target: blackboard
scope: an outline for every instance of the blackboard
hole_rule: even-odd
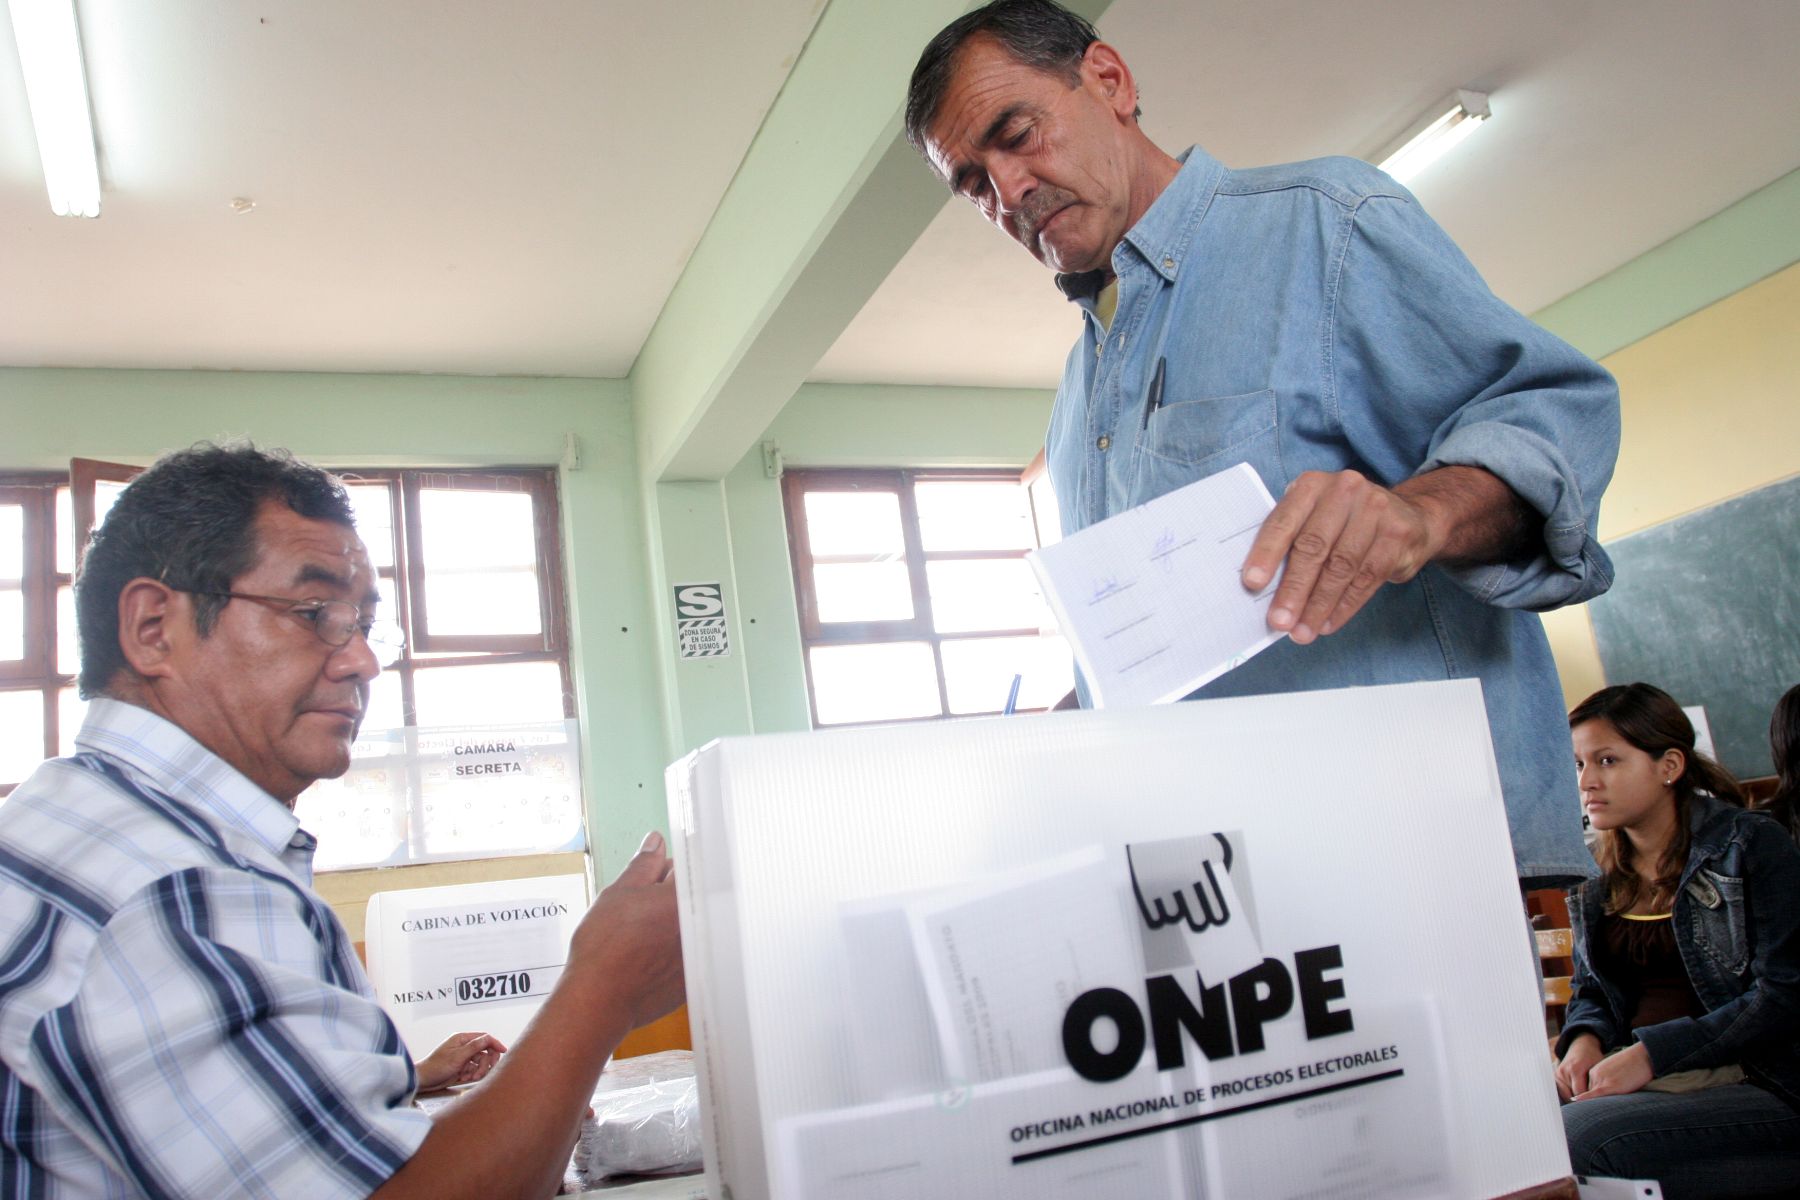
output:
[[[1605,677],[1609,683],[1650,682],[1671,693],[1681,704],[1705,706],[1720,759],[1739,778],[1769,775],[1772,769],[1767,735],[1770,715],[1779,695],[1800,680],[1800,480],[1798,476],[1607,543],[1617,573],[1612,589],[1589,605]]]

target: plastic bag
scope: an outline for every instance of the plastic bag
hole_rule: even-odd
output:
[[[691,1076],[667,1079],[624,1089],[597,1092],[593,1100],[594,1118],[583,1121],[574,1154],[574,1168],[590,1180],[616,1174],[666,1173],[698,1170],[702,1164],[702,1142],[696,1079]]]

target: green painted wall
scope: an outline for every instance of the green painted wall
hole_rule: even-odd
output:
[[[0,469],[65,469],[75,455],[139,463],[197,440],[246,435],[326,464],[345,466],[557,465],[567,433],[575,433],[581,448],[581,467],[559,472],[578,704],[584,719],[584,779],[595,856],[603,879],[617,874],[648,828],[666,826],[661,781],[665,745],[655,697],[654,635],[645,580],[644,528],[628,399],[623,381],[193,372],[0,369]]]
[[[1537,321],[1595,359],[1603,358],[1800,260],[1800,171],[1794,171],[1753,192],[1711,217],[1533,315]]]

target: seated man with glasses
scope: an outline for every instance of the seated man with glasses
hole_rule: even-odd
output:
[[[331,475],[281,453],[204,445],[164,457],[124,490],[90,545],[76,587],[83,694],[93,699],[73,757],[45,763],[0,806],[0,1194],[63,1196],[471,1197],[555,1192],[601,1066],[624,1035],[683,999],[671,866],[655,833],[578,926],[564,974],[531,1026],[481,1086],[430,1119],[409,1104],[416,1086],[484,1074],[497,1042],[450,1043],[418,1069],[374,997],[344,928],[310,886],[314,839],[298,827],[292,805],[311,782],[344,774],[380,661],[372,646],[399,633],[376,618],[376,580],[343,489]]]

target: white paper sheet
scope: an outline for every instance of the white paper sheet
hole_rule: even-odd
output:
[[[1076,853],[908,904],[908,916],[945,1067],[951,1083],[987,1082],[1066,1066],[1060,1035],[1060,1014],[1072,998],[1101,981],[1134,978],[1143,970],[1117,884],[1124,873],[1098,845]],[[1021,938],[1020,929],[1054,928],[1053,953],[1045,953],[1044,944]]]
[[[1250,465],[1240,464],[1105,520],[1029,555],[1081,667],[1095,708],[1175,701],[1250,658],[1285,635],[1268,630],[1266,614],[1279,577],[1256,596],[1244,590],[1238,571],[1274,501]]]

